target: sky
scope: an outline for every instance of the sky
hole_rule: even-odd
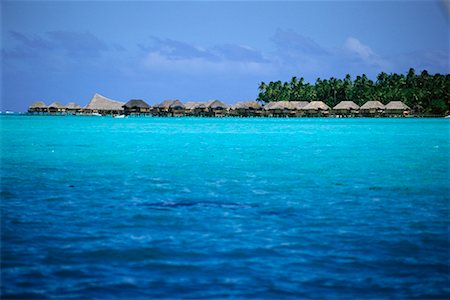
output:
[[[87,104],[96,92],[109,98],[125,102],[131,99],[142,99],[152,105],[167,99],[179,99],[184,102],[218,99],[230,104],[240,101],[257,99],[259,82],[286,81],[296,75],[313,84],[317,78],[344,77],[347,73],[353,76],[365,74],[373,80],[380,71],[406,73],[411,66],[418,72],[425,69],[432,73],[449,74],[449,21],[449,1],[264,1],[17,1],[2,1],[0,2],[1,24],[1,93],[0,110],[25,111],[33,101]]]

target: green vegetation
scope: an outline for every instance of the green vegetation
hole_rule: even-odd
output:
[[[393,73],[389,74],[383,72],[379,73],[375,82],[367,78],[366,74],[358,75],[354,81],[348,73],[343,80],[334,78],[326,79],[320,79],[319,77],[313,85],[304,82],[304,78],[293,77],[290,82],[275,81],[268,84],[261,82],[259,86],[259,94],[257,100],[265,103],[273,101],[323,101],[331,107],[344,100],[353,101],[360,106],[366,102],[372,100],[377,100],[385,104],[391,101],[402,101],[410,107],[417,113],[436,115],[442,115],[450,112],[450,74],[444,75],[439,74],[431,75],[424,69],[418,76],[412,67],[406,75]]]

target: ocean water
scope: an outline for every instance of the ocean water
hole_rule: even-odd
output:
[[[391,298],[448,299],[450,294],[449,276],[449,119],[342,119],[140,118],[1,116],[1,298],[62,298],[69,299],[92,298],[142,299],[157,298],[273,298],[280,299],[315,298],[368,299]]]

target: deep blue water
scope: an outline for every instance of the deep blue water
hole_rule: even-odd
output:
[[[1,298],[225,298],[422,298],[449,298],[449,119],[277,119],[129,118],[1,116]]]

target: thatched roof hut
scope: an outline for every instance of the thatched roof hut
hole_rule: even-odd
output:
[[[229,106],[221,101],[219,100],[210,100],[206,102],[206,107],[210,109],[216,110],[220,110],[220,109],[224,110],[228,108],[229,108]]]
[[[364,116],[368,116],[372,117],[377,116],[381,116],[384,112],[385,106],[379,101],[368,101],[360,107],[360,113]]]
[[[123,105],[124,109],[129,108],[144,108],[149,109],[150,107],[144,100],[138,99],[133,99],[131,100],[130,100],[126,103]]]
[[[385,107],[385,115],[387,116],[394,117],[405,116],[409,115],[410,109],[407,105],[400,101],[390,101]]]
[[[407,105],[400,101],[392,101],[387,104],[386,103],[385,109],[388,110],[405,111],[410,110],[410,106],[409,108]]]
[[[108,98],[96,93],[86,107],[87,110],[95,111],[99,111],[109,113],[113,113],[122,112],[124,103],[114,100]]]
[[[299,117],[304,115],[305,114],[305,110],[304,108],[310,103],[307,101],[290,101],[291,110],[292,110],[290,115]]]
[[[366,111],[373,110],[384,110],[385,108],[385,106],[379,101],[368,101],[360,107],[360,110],[368,110]]]
[[[58,109],[62,109],[65,107],[60,103],[58,102],[54,102],[52,103],[48,106],[49,110],[51,108]]]
[[[52,102],[48,107],[48,112],[53,113],[60,113],[65,111],[65,107],[61,104],[58,102]]]
[[[45,103],[41,101],[36,101],[38,102],[34,102],[28,107],[31,108],[38,109],[36,108],[42,109],[42,108],[46,109],[47,107]]]
[[[132,99],[127,102],[127,103],[123,105],[125,115],[131,115],[129,114],[136,115],[142,115],[149,114],[151,109],[151,106],[147,104],[144,100],[138,99]]]
[[[299,107],[299,103],[292,103],[289,101],[277,101],[275,102],[269,102],[269,103],[265,105],[264,109],[266,110],[266,115],[276,117],[286,117],[295,115],[295,110],[296,112],[298,105]]]
[[[225,116],[229,107],[230,106],[226,104],[219,100],[210,100],[206,102],[206,107],[207,115],[212,116],[221,117]]]
[[[38,102],[34,102],[29,106],[28,111],[29,112],[45,112],[49,109],[48,108],[45,103],[41,101],[36,101]]]
[[[232,116],[251,117],[256,116],[260,116],[262,113],[262,107],[258,102],[254,101],[242,101],[235,104],[230,107],[229,114]]]
[[[302,110],[311,111],[326,111],[330,110],[330,107],[322,101],[312,101],[302,108],[304,109]]]
[[[342,101],[337,104],[337,105],[333,107],[333,110],[344,111],[358,110],[360,108],[357,104],[352,101]]]

